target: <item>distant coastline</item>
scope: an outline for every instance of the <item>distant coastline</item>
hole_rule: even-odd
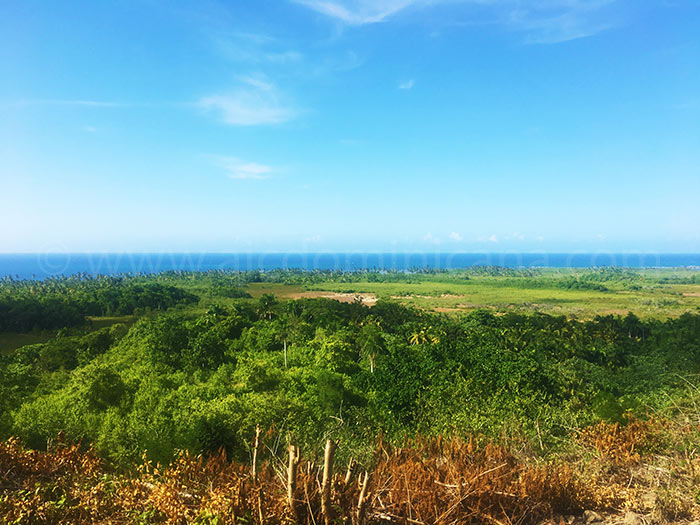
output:
[[[55,254],[0,254],[0,278],[40,279],[77,274],[105,275],[152,273],[168,271],[204,271],[217,270],[240,271],[286,269],[358,271],[375,269],[382,270],[409,271],[423,268],[438,269],[456,269],[474,266],[499,266],[513,268],[580,268],[603,267],[650,268],[700,268],[700,254],[688,254],[578,253],[574,254],[558,253],[243,253],[236,254],[212,253],[131,253]]]

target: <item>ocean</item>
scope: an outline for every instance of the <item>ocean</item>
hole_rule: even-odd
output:
[[[289,269],[293,268],[349,271],[367,269],[386,269],[403,271],[421,268],[446,269],[464,268],[479,265],[490,265],[514,268],[551,267],[558,268],[586,268],[608,266],[636,268],[667,267],[700,267],[700,254],[629,254],[595,253],[558,254],[554,253],[333,253],[261,253],[235,254],[209,253],[113,253],[71,254],[46,253],[42,254],[0,254],[0,277],[10,276],[21,279],[38,279],[82,273],[115,275],[120,274],[155,273],[164,271],[253,270]]]

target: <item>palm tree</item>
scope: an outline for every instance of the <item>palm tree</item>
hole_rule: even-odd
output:
[[[370,363],[370,372],[374,374],[375,361],[378,354],[382,351],[384,344],[380,321],[373,316],[369,316],[362,322],[358,339],[362,346],[360,351],[361,355],[367,355]]]
[[[440,342],[440,334],[431,327],[421,328],[415,332],[410,336],[409,341],[411,345],[426,344],[424,343],[436,344]]]
[[[291,346],[291,340],[301,321],[301,316],[303,312],[303,306],[297,301],[290,301],[286,303],[284,308],[285,314],[282,320],[281,335],[283,341],[284,363],[286,369],[288,366],[287,353],[288,343],[288,339]]]
[[[261,318],[266,318],[269,320],[271,320],[274,314],[273,306],[277,306],[278,302],[274,294],[270,293],[271,294],[263,294],[260,298],[258,302],[258,312]]]

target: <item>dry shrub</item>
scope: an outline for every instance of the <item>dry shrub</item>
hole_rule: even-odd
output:
[[[181,452],[175,460],[163,470],[146,462],[141,469],[141,475],[126,482],[118,493],[123,506],[141,514],[153,512],[159,521],[172,524],[191,523],[199,519],[216,516],[219,524],[234,523],[242,519],[256,519],[259,523],[261,514],[265,523],[279,523],[286,514],[287,510],[281,497],[283,486],[268,465],[264,465],[258,470],[257,481],[252,478],[250,466],[226,461],[226,454],[222,451],[205,460],[202,456],[193,456],[187,452]]]
[[[630,416],[626,424],[610,423],[603,421],[590,427],[585,428],[581,433],[580,439],[585,445],[592,446],[600,454],[601,458],[616,465],[627,466],[640,461],[640,454],[659,447],[662,439],[662,434],[665,425],[653,418],[643,421],[637,420]]]
[[[692,503],[678,493],[667,490],[659,490],[656,495],[653,514],[659,520],[667,522],[675,522],[679,520],[693,518],[693,512]]]
[[[86,523],[93,522],[99,514],[114,511],[110,499],[103,497],[107,488],[102,476],[102,465],[91,449],[83,452],[79,444],[66,444],[59,435],[58,445],[49,453],[24,449],[15,437],[0,443],[0,476],[2,480],[2,497],[0,501],[0,522],[5,523],[52,523],[63,522]]]
[[[227,461],[223,452],[206,458],[183,452],[165,469],[145,461],[138,471],[128,477],[109,474],[90,450],[81,451],[79,446],[63,444],[48,452],[27,451],[13,438],[0,445],[0,466],[5,477],[0,494],[0,520],[5,523],[210,523],[221,525],[237,523],[290,523],[317,524],[326,523],[321,513],[321,488],[322,468],[306,461],[299,463],[296,488],[292,505],[287,504],[285,458],[272,455],[260,465],[254,480],[250,465]],[[345,469],[337,468],[330,489],[330,514],[327,522],[358,523],[535,523],[558,514],[610,505],[615,499],[604,490],[580,481],[575,471],[567,465],[546,464],[534,465],[525,464],[505,448],[491,443],[477,448],[472,441],[419,438],[397,448],[379,442],[368,488],[365,511],[359,517],[357,511],[361,488],[359,476],[346,474]],[[54,491],[35,490],[37,483]]]
[[[700,448],[700,427],[684,421],[674,420],[656,420],[652,418],[642,421],[630,418],[626,425],[601,423],[583,430],[579,438],[584,445],[595,449],[599,453],[595,459],[586,463],[585,468],[595,474],[586,474],[597,484],[613,487],[626,497],[625,506],[652,516],[654,521],[671,522],[700,515],[700,489],[700,459],[698,452]]]
[[[372,503],[374,517],[409,522],[434,523],[471,523],[500,522],[535,523],[559,513],[568,513],[612,504],[611,497],[579,481],[572,469],[565,465],[532,466],[523,464],[505,448],[490,443],[477,450],[471,440],[467,442],[457,439],[446,441],[439,439],[416,441],[408,446],[390,451],[385,447],[381,447],[382,454],[373,473],[375,480]]]

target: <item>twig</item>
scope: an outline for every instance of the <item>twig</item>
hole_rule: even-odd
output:
[[[537,418],[535,424],[536,422],[536,427],[538,438],[539,443],[541,451],[544,451],[544,449],[541,434],[539,423],[539,418]]]
[[[358,503],[356,515],[356,520],[358,525],[362,525],[364,517],[364,509],[366,501],[367,490],[369,478],[369,473],[365,470],[364,479],[362,480],[360,494],[358,499]]]
[[[314,517],[312,508],[310,504],[310,500],[308,492],[308,488],[306,483],[304,483],[304,491],[305,493],[307,506],[309,511],[309,515],[314,525],[316,525],[316,522]]]
[[[254,482],[257,482],[257,458],[258,454],[259,440],[261,432],[261,428],[260,425],[256,425],[256,431],[253,451],[252,462],[252,477]]]

